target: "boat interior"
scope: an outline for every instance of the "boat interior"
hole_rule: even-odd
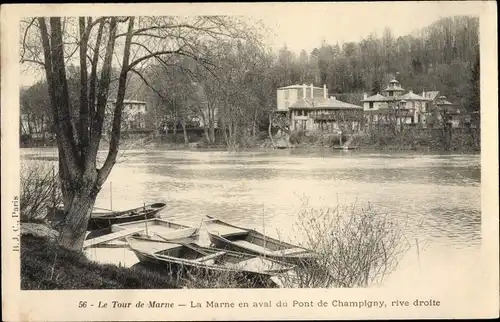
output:
[[[277,251],[290,253],[304,252],[304,249],[278,240],[264,235],[254,230],[246,230],[231,226],[217,220],[207,221],[207,229],[211,232],[216,234],[230,241],[239,246],[261,252],[266,253],[270,251]]]
[[[146,229],[152,233],[162,234],[166,234],[180,230],[189,229],[194,230],[190,227],[185,225],[178,224],[163,220],[159,219],[150,219],[146,220],[130,222],[128,223],[116,224],[111,227],[113,232],[126,229],[142,228]]]
[[[181,247],[173,248],[155,253],[159,258],[163,255],[189,260],[190,260],[196,263],[210,265],[220,265],[232,269],[259,272],[266,272],[286,270],[291,268],[291,266],[258,256],[255,256],[211,248],[201,247],[194,245],[184,245]]]
[[[154,209],[161,208],[166,206],[166,203],[154,203],[150,205],[149,206],[149,207]]]

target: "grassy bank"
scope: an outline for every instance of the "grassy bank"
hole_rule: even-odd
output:
[[[88,260],[83,253],[71,251],[61,248],[45,239],[40,237],[25,236],[21,237],[21,289],[28,290],[87,289],[146,289],[213,288],[251,288],[272,287],[253,281],[246,280],[228,273],[196,276],[191,274],[182,277],[172,273],[164,268],[144,266],[139,263],[130,268],[125,268],[110,264],[101,264]]]
[[[74,252],[63,249],[42,238],[23,236],[21,240],[21,289],[27,290],[31,289],[38,290],[71,289],[164,289],[177,288],[181,286],[174,283],[171,278],[158,272],[139,268],[124,268],[108,264],[98,264],[87,259],[83,253]]]

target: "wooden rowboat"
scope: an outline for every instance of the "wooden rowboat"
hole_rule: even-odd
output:
[[[163,219],[156,218],[120,224],[115,224],[111,226],[111,231],[115,232],[134,229],[141,228],[142,230],[140,235],[155,240],[163,241],[184,239],[188,238],[192,239],[199,236],[199,228],[192,227]]]
[[[199,228],[196,228],[176,223],[162,219],[156,218],[120,224],[115,224],[109,227],[89,232],[85,242],[87,246],[83,247],[102,247],[106,248],[123,247],[128,247],[128,243],[125,241],[125,237],[132,235],[142,239],[156,241],[180,240],[193,241],[197,239],[199,234]]]
[[[93,212],[89,221],[88,230],[94,230],[106,228],[112,225],[125,223],[142,220],[154,218],[156,217],[158,213],[166,207],[166,203],[159,202],[157,203],[149,204],[145,204],[144,206],[128,210],[123,211],[103,212]]]
[[[258,255],[296,264],[308,262],[314,259],[314,253],[307,249],[288,243],[279,240],[265,235],[255,230],[240,227],[229,224],[211,216],[207,216],[208,218],[205,223],[210,240],[214,247],[222,249],[227,249],[235,251]]]
[[[220,273],[229,275],[238,279],[250,280],[259,284],[273,283],[270,278],[273,276],[281,274],[292,270],[295,266],[288,263],[284,263],[270,258],[264,258],[259,256],[202,246],[192,243],[163,242],[140,239],[132,236],[126,238],[130,248],[136,255],[143,264],[166,268],[170,272],[176,272],[183,275],[187,273],[202,278],[208,275]]]

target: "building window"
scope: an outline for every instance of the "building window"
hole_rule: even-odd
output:
[[[369,108],[372,109],[374,105],[373,102],[369,102]]]
[[[393,92],[391,91],[388,92],[389,95],[388,96],[392,97],[393,96]]]
[[[304,116],[307,116],[308,115],[308,111],[304,110],[304,113],[303,111]]]

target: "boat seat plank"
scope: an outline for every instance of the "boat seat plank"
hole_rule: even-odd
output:
[[[225,251],[221,251],[219,252],[202,257],[195,260],[197,262],[204,262],[214,258],[219,257],[228,253]]]
[[[129,229],[120,231],[113,233],[108,234],[98,237],[87,240],[84,242],[83,247],[84,248],[95,246],[95,245],[107,242],[134,234],[140,232],[144,230],[144,228],[135,228],[133,229]]]
[[[234,244],[243,248],[244,248],[264,254],[270,255],[274,252],[266,248],[265,247],[254,244],[245,240],[239,240],[233,242]]]
[[[267,272],[269,271],[283,269],[285,266],[276,262],[264,258],[262,257],[256,256],[249,259],[238,262],[239,263],[229,264],[232,268],[252,271]]]
[[[298,247],[297,248],[293,248],[278,250],[271,252],[274,255],[282,255],[280,256],[292,255],[306,252],[306,250],[302,248]]]
[[[249,242],[245,240],[240,240],[232,242],[238,246],[255,251],[259,253],[271,256],[285,256],[294,255],[300,253],[305,253],[306,251],[302,248],[296,247],[292,248],[273,251],[267,248]]]
[[[163,227],[159,227],[159,229],[156,229],[152,231],[164,239],[168,240],[172,240],[185,238],[193,236],[198,232],[198,228],[171,229],[164,229]]]

